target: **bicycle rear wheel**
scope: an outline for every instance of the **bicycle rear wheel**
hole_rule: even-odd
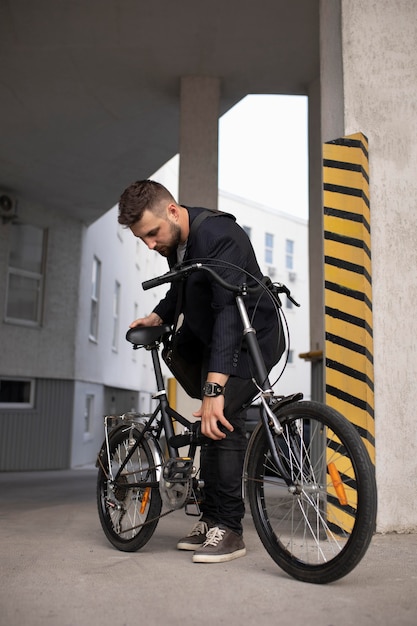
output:
[[[97,501],[99,517],[104,533],[111,544],[119,550],[128,552],[137,551],[147,543],[153,534],[158,523],[162,505],[157,478],[156,461],[146,438],[140,438],[140,431],[135,428],[128,428],[124,426],[111,433],[109,440],[109,455],[105,452],[101,454],[97,482]],[[122,471],[118,474],[122,466]]]
[[[299,402],[276,409],[276,414],[284,430],[282,435],[275,437],[277,451],[283,467],[281,472],[272,459],[263,425],[258,426],[251,439],[247,469],[247,491],[254,523],[260,538],[271,557],[285,571],[296,579],[313,583],[327,583],[342,578],[354,568],[365,554],[375,529],[377,499],[374,469],[364,445],[355,427],[336,411],[322,404],[311,402]],[[282,475],[285,470],[290,476],[290,486],[285,482]]]

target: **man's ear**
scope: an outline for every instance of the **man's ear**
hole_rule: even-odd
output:
[[[172,203],[170,203],[167,208],[167,216],[172,220],[176,222],[180,221],[179,220],[179,208],[176,204]]]

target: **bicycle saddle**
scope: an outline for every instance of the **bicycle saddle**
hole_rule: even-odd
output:
[[[126,334],[126,340],[137,346],[146,346],[150,345],[161,338],[162,336],[171,331],[171,326],[164,324],[160,326],[142,327],[137,327],[129,329]]]

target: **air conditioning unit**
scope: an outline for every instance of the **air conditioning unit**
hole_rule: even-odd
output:
[[[4,221],[8,221],[13,219],[17,214],[17,202],[15,197],[11,194],[0,189],[0,217]]]
[[[276,272],[276,268],[273,266],[268,266],[267,269],[267,273],[269,277],[273,278],[275,276]]]
[[[288,275],[290,283],[295,281],[297,276],[296,272],[292,271],[290,271]]]

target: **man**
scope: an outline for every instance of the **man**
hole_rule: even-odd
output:
[[[202,377],[201,406],[193,415],[201,419],[201,431],[210,441],[201,449],[201,477],[204,482],[204,497],[201,507],[202,517],[189,534],[178,542],[177,549],[194,550],[193,562],[225,562],[245,555],[246,551],[242,535],[242,522],[244,511],[241,482],[246,444],[245,427],[241,409],[258,393],[252,379],[252,365],[242,335],[242,325],[233,294],[220,286],[204,272],[195,272],[188,277],[181,289],[175,282],[161,301],[148,316],[134,321],[131,326],[149,326],[176,323],[179,312],[184,315],[181,330],[182,352],[192,367],[200,368]],[[262,276],[250,241],[246,234],[237,224],[234,217],[225,213],[211,213],[193,230],[192,223],[205,209],[180,206],[167,189],[155,181],[145,180],[134,183],[123,192],[119,205],[119,223],[126,226],[151,249],[166,257],[170,267],[183,260],[210,259],[212,266],[226,281],[236,284],[246,282],[250,285],[249,274],[260,280]],[[245,300],[268,370],[277,362],[283,351],[282,330],[272,303],[268,297],[250,296]]]

